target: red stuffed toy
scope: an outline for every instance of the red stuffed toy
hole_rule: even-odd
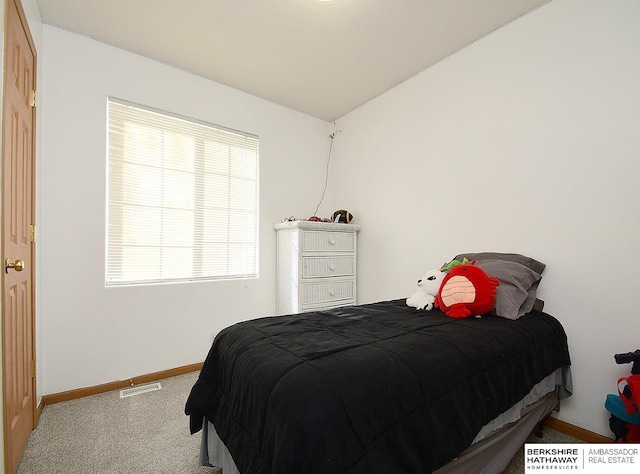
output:
[[[475,265],[475,260],[468,264],[457,265],[450,270],[443,280],[436,299],[436,304],[447,316],[455,318],[463,318],[471,316],[480,316],[486,314],[493,308],[499,282],[496,278],[488,276],[483,269]]]

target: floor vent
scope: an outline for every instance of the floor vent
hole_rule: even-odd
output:
[[[160,390],[162,388],[160,382],[154,383],[132,387],[120,390],[120,398],[124,398],[138,395],[149,392]]]

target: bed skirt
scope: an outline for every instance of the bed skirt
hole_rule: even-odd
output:
[[[556,370],[539,383],[519,402],[483,427],[474,440],[473,444],[453,460],[436,471],[437,474],[476,474],[502,472],[538,424],[545,419],[558,406],[559,400],[570,395],[572,391],[571,369],[567,366]],[[213,466],[222,468],[224,474],[240,474],[230,453],[218,435],[213,424],[208,421],[203,425],[200,453],[200,465],[205,466]]]

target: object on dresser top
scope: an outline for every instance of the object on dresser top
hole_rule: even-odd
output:
[[[356,304],[356,281],[357,239],[358,225],[305,221],[277,223],[274,227],[277,231],[277,310],[278,314],[300,313]]]
[[[282,220],[283,223],[288,222],[302,221],[319,222],[332,222],[331,218],[320,218],[316,216],[312,216],[308,219],[299,219],[294,216],[290,216],[285,218]]]
[[[332,222],[345,223],[349,223],[353,220],[353,216],[349,211],[342,209],[338,210],[336,210],[332,215],[331,220]]]

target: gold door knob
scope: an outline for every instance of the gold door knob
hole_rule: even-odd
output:
[[[8,258],[6,258],[4,263],[5,267],[5,273],[8,273],[9,269],[14,269],[17,271],[22,271],[24,268],[24,261],[19,259],[14,262],[13,262]]]

